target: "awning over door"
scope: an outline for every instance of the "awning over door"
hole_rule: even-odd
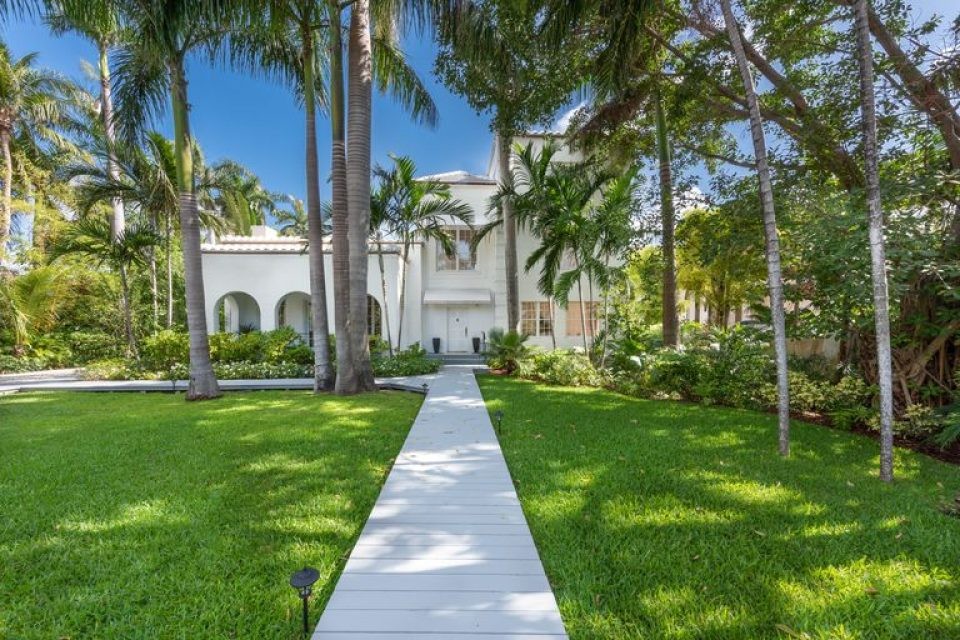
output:
[[[488,289],[427,289],[424,294],[423,300],[423,304],[442,305],[475,304],[490,304],[492,301],[492,292]]]

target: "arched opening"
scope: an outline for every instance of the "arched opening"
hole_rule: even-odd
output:
[[[368,293],[367,298],[367,324],[368,334],[371,336],[383,337],[383,332],[382,328],[383,322],[382,308],[378,300]]]
[[[246,333],[252,331],[259,331],[261,327],[261,315],[259,305],[253,297],[243,292],[230,292],[221,297],[215,305],[215,323],[214,328],[216,332],[237,333]]]
[[[297,333],[306,344],[312,344],[312,307],[310,297],[306,292],[292,292],[283,296],[278,303],[276,309],[276,324],[277,328],[290,327]]]

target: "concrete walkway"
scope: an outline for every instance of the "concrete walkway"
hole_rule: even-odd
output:
[[[559,640],[567,637],[557,608],[471,368],[445,367],[431,383],[428,395],[315,630],[312,640]]]

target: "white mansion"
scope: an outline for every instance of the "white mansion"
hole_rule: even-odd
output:
[[[472,229],[451,223],[448,231],[456,240],[457,252],[450,257],[431,239],[412,247],[408,262],[401,343],[403,347],[418,342],[430,351],[438,338],[441,353],[471,352],[477,342],[482,344],[492,327],[504,328],[507,323],[503,229],[488,235],[475,250],[471,250]],[[303,239],[281,236],[269,227],[255,227],[252,236],[225,236],[202,246],[207,316],[211,331],[269,330],[288,325],[305,337],[311,334],[308,261]],[[572,301],[565,310],[552,305],[537,290],[537,269],[524,273],[523,265],[538,243],[528,232],[518,231],[518,260],[520,268],[521,331],[531,336],[529,343],[545,347],[582,345],[579,301]],[[395,344],[399,323],[400,254],[397,243],[383,242],[386,300],[382,292],[379,256],[371,243],[368,269],[369,321],[372,334],[385,335],[387,325]],[[476,228],[488,221],[487,204],[497,187],[496,151],[494,147],[487,175],[477,176],[459,170],[427,177],[449,184],[453,197],[472,206]],[[332,258],[329,245],[324,244],[328,308],[333,328]],[[522,144],[543,145],[546,136],[532,135],[517,139]],[[578,158],[565,147],[554,156],[560,161],[572,161]],[[597,301],[584,301],[588,317],[597,309]],[[600,291],[584,282],[583,292]],[[588,334],[598,329],[588,323]]]

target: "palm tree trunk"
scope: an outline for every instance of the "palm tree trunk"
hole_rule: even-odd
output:
[[[578,274],[577,282],[579,303],[579,307],[581,328],[584,351],[584,355],[589,356],[589,349],[588,345],[583,294],[582,279],[580,272],[580,265],[579,258],[576,258],[576,266]]]
[[[884,222],[879,187],[877,133],[874,87],[873,57],[868,18],[868,4],[866,0],[856,0],[854,7],[855,17],[864,144],[867,206],[868,210],[869,234],[875,315],[875,325],[880,401],[881,456],[880,465],[880,478],[888,483],[893,480],[892,383],[892,370],[886,264],[883,231]]]
[[[336,339],[336,371],[335,392],[340,393],[348,392],[347,382],[354,380],[350,317],[350,271],[348,231],[349,219],[347,191],[347,180],[343,66],[343,50],[341,32],[341,11],[338,0],[330,0],[330,98],[329,115],[331,126],[331,152],[332,234],[334,298],[334,319]]]
[[[133,324],[131,304],[131,299],[126,265],[121,263],[118,268],[121,284],[121,299],[124,322],[125,335],[127,342],[128,356],[133,357],[136,353],[136,346],[133,328]]]
[[[367,301],[368,243],[370,220],[370,194],[371,190],[370,145],[372,101],[372,47],[370,29],[370,9],[368,0],[355,0],[351,10],[348,50],[348,98],[347,121],[347,190],[349,215],[348,238],[350,249],[350,336],[355,378],[346,381],[343,390],[347,392],[374,391],[376,387],[370,359],[367,320]]]
[[[174,299],[173,301],[173,273],[172,250],[172,240],[173,232],[171,215],[168,213],[165,217],[165,246],[166,268],[166,326],[168,329],[172,327],[173,323]]]
[[[113,110],[108,49],[105,41],[101,40],[98,42],[99,58],[99,77],[101,88],[101,114],[103,122],[107,151],[107,170],[112,180],[119,181],[119,173],[115,153],[115,128],[113,118]],[[123,199],[114,196],[111,201],[112,208],[111,223],[111,233],[114,241],[118,241],[125,228],[125,215]]]
[[[405,291],[407,267],[407,259],[409,251],[409,242],[405,235],[403,240],[400,269],[399,296],[398,331],[397,336],[397,347],[398,351],[402,349],[401,337],[403,325],[405,305]]]
[[[550,324],[550,333],[552,348],[555,351],[557,347],[556,338],[556,328],[555,326],[556,322],[555,305],[554,300],[551,296],[548,301],[549,302]]]
[[[678,343],[678,331],[675,250],[675,217],[672,184],[671,158],[666,121],[659,88],[655,89],[656,134],[659,169],[659,188],[661,208],[662,243],[662,253],[664,261],[662,307],[662,330],[664,346],[676,347]]]
[[[220,397],[221,392],[211,364],[208,338],[200,245],[200,230],[193,172],[193,148],[189,129],[187,87],[181,60],[171,65],[171,88],[173,108],[181,232],[181,241],[184,263],[187,321],[189,339],[190,373],[189,385],[186,396],[187,400],[199,400]]]
[[[0,133],[0,146],[2,150],[4,165],[3,190],[2,202],[0,202],[0,262],[5,257],[7,243],[9,239],[12,207],[12,187],[13,171],[10,144],[10,131],[3,129]]]
[[[738,28],[729,0],[721,0],[724,19],[743,83],[750,113],[750,123],[758,175],[765,230],[769,293],[774,334],[774,341],[777,375],[778,401],[779,451],[782,456],[788,456],[790,447],[789,434],[789,388],[787,370],[787,352],[780,252],[771,180],[758,99]]]
[[[308,219],[310,283],[314,362],[314,392],[319,393],[333,388],[334,378],[329,355],[329,325],[327,311],[326,283],[323,250],[323,226],[320,197],[317,140],[316,132],[315,55],[312,24],[306,23],[302,27],[304,83],[305,127],[307,213]]]
[[[388,345],[388,351],[390,356],[394,356],[394,351],[389,322],[389,312],[387,304],[387,288],[385,274],[385,267],[384,263],[382,243],[378,235],[377,242],[377,247],[383,305],[383,319],[386,336],[386,340]]]
[[[149,247],[149,272],[151,292],[152,312],[152,333],[156,333],[159,323],[159,296],[158,285],[157,268],[156,251],[154,247]]]
[[[508,330],[516,332],[519,328],[520,315],[519,308],[518,263],[517,252],[517,230],[513,204],[510,198],[504,198],[502,204],[505,251],[506,293]],[[508,184],[512,179],[510,163],[510,155],[512,143],[512,136],[508,133],[502,131],[497,133],[498,167],[502,184]]]

